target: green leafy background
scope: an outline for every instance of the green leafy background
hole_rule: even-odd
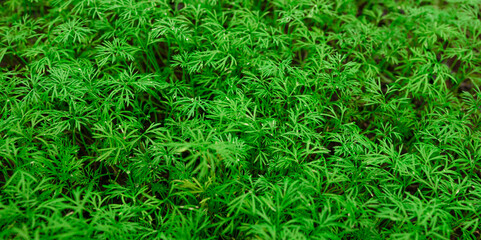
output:
[[[0,239],[479,239],[481,204],[481,4],[479,0],[386,1],[346,0],[218,0],[173,1],[161,0],[5,0],[0,6]]]

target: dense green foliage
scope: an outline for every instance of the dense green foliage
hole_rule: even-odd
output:
[[[286,0],[175,1],[159,0],[5,0],[0,5],[0,239],[480,239],[481,189],[481,0],[422,1]]]

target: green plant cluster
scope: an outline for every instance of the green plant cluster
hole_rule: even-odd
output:
[[[481,186],[481,1],[477,0],[357,0],[174,0],[3,0],[0,8],[0,239],[481,239]]]

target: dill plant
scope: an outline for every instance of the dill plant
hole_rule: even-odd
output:
[[[480,239],[481,176],[480,5],[480,0],[429,1],[425,0],[386,1],[320,0],[217,1],[117,0],[5,0],[0,6],[0,239]]]

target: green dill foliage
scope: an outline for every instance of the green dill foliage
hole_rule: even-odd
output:
[[[388,0],[384,1],[352,0],[227,0],[5,0],[0,2],[0,239],[481,239],[481,0]]]

